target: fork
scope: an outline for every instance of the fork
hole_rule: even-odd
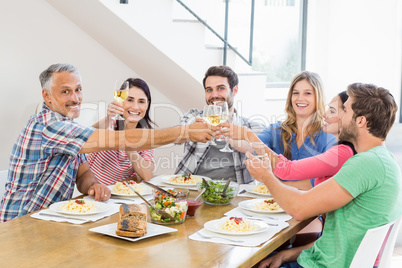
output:
[[[217,238],[226,240],[232,242],[238,243],[242,243],[245,241],[241,240],[236,240],[220,237],[216,237],[206,236],[202,234],[199,232],[197,232],[197,233],[200,237],[204,239],[208,239]]]

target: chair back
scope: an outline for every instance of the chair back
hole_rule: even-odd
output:
[[[380,251],[382,245],[389,230],[392,225],[394,225],[395,221],[385,224],[385,225],[367,230],[367,231],[360,244],[355,254],[351,264],[349,268],[372,268]]]
[[[5,191],[5,185],[7,180],[8,170],[4,170],[0,171],[0,200],[3,196]]]
[[[389,268],[391,267],[392,257],[395,245],[399,230],[401,226],[402,220],[402,214],[394,223],[390,228],[389,236],[386,238],[385,242],[385,246],[382,253],[379,265],[378,267],[381,268]]]

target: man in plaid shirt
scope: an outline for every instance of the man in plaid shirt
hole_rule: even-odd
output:
[[[179,126],[160,130],[138,129],[123,131],[113,131],[96,129],[82,126],[71,120],[79,116],[82,99],[82,89],[80,76],[76,68],[68,64],[54,64],[40,74],[40,79],[44,101],[41,111],[31,117],[19,136],[11,153],[8,177],[5,187],[5,193],[0,204],[0,221],[6,221],[45,208],[55,202],[66,200],[72,197],[75,183],[80,192],[93,196],[96,201],[104,201],[110,199],[110,190],[104,185],[98,182],[90,170],[84,154],[102,150],[139,150],[152,148],[169,143],[187,140],[200,141],[205,142],[213,138],[214,131],[204,123],[197,123],[184,127]]]
[[[201,175],[216,179],[226,179],[231,178],[239,183],[248,183],[253,181],[249,173],[244,164],[246,158],[244,153],[235,150],[231,153],[221,152],[217,146],[212,146],[206,143],[187,141],[184,146],[185,148],[185,153],[175,172],[177,174],[189,173]],[[234,97],[238,91],[238,76],[229,66],[212,66],[207,71],[203,80],[203,84],[205,89],[205,94],[206,104],[211,105],[217,101],[225,101],[227,102],[232,123],[250,128],[254,132],[259,133],[266,127],[262,124],[239,116],[233,106],[234,102]],[[179,125],[185,125],[195,122],[196,118],[203,116],[203,111],[196,109],[192,109],[180,119]],[[217,141],[218,146],[223,146],[225,142]]]

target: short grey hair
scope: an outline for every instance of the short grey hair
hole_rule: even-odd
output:
[[[42,89],[44,89],[50,93],[51,92],[51,88],[53,85],[53,81],[52,77],[54,73],[60,73],[64,72],[75,73],[79,74],[77,68],[72,65],[68,64],[61,63],[57,63],[50,66],[45,70],[41,73],[39,77]]]

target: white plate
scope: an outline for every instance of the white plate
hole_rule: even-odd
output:
[[[135,194],[124,194],[114,193],[112,190],[115,185],[110,185],[106,186],[110,189],[112,195],[124,197],[136,197],[138,196],[134,193]],[[141,185],[142,189],[143,187],[143,192],[139,194],[141,194],[143,196],[152,194],[153,192],[151,188],[145,185]]]
[[[168,180],[172,177],[179,175],[180,174],[176,174],[176,175],[163,176],[165,177],[161,178],[161,182],[165,183],[166,184],[177,186],[184,187],[194,187],[196,186],[196,182],[195,184],[184,184],[171,182]],[[199,182],[201,182],[203,178],[207,180],[212,180],[208,177],[197,175],[192,175],[192,177],[197,178],[199,178]]]
[[[243,209],[258,213],[279,213],[286,212],[282,209],[281,209],[277,211],[270,211],[256,210],[254,207],[254,205],[261,202],[267,199],[252,199],[250,200],[246,200],[238,203],[238,206]]]
[[[48,208],[52,210],[53,211],[59,213],[73,215],[92,215],[104,212],[108,210],[109,210],[110,206],[108,204],[100,202],[95,201],[91,201],[85,200],[85,202],[95,202],[95,211],[88,212],[84,213],[73,212],[61,210],[60,208],[64,203],[68,203],[70,201],[65,201],[54,203]]]
[[[105,225],[104,225],[89,229],[89,231],[90,231],[122,239],[127,240],[133,242],[151,237],[178,231],[176,229],[160,225],[149,223],[147,223],[147,234],[141,237],[135,238],[120,236],[118,236],[115,232],[117,229],[117,223],[113,223]]]
[[[256,228],[258,229],[247,232],[236,233],[223,230],[221,228],[222,223],[228,219],[229,219],[229,217],[225,217],[225,218],[214,220],[209,221],[204,224],[204,228],[208,230],[209,231],[221,234],[230,235],[250,235],[260,233],[265,231],[268,229],[268,225],[265,222],[247,219],[251,222],[256,226],[258,227]]]
[[[271,197],[271,194],[260,193],[253,191],[254,187],[253,189],[246,189],[246,192],[257,195],[267,197]]]

